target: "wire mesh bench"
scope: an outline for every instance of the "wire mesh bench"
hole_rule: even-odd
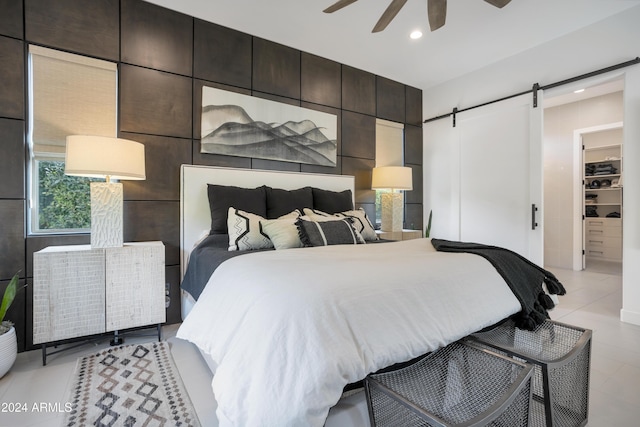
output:
[[[511,321],[488,331],[474,334],[470,338],[492,350],[520,361],[533,364],[531,419],[532,426],[563,427],[585,426],[588,419],[590,359],[592,331],[554,321],[548,320],[534,331],[518,330]]]
[[[371,424],[375,427],[390,426],[473,426],[496,425],[515,427],[529,425],[532,366],[481,348],[476,344],[459,341],[426,356],[410,366],[389,372],[369,375],[364,382]]]

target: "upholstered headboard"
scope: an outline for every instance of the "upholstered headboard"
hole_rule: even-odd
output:
[[[181,257],[181,278],[184,275],[189,254],[196,243],[211,227],[211,216],[207,190],[207,184],[228,185],[246,188],[254,188],[265,185],[275,188],[291,190],[308,186],[334,191],[350,190],[354,195],[354,177],[346,175],[335,175],[243,169],[189,165],[181,165],[181,203],[180,207]]]

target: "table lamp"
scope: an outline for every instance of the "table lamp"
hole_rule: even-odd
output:
[[[402,231],[403,227],[403,195],[395,190],[412,190],[412,170],[410,167],[398,166],[385,166],[383,167],[374,167],[372,175],[372,189],[388,189],[392,191],[381,194],[381,206],[382,210],[381,227],[381,231]]]
[[[123,243],[123,188],[121,183],[112,181],[112,179],[123,180],[146,180],[144,145],[140,143],[120,138],[80,135],[74,135],[66,137],[65,174],[69,175],[99,178],[105,178],[107,182],[91,182],[91,248],[121,247]]]

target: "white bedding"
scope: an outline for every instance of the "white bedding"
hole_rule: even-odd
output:
[[[283,250],[250,254],[225,261],[213,274],[206,288],[176,335],[193,343],[210,356],[218,366],[212,384],[218,405],[217,414],[221,426],[323,426],[330,408],[338,402],[345,385],[361,380],[369,373],[437,349],[482,328],[495,323],[520,310],[519,302],[494,268],[481,256],[435,252],[428,238],[384,244],[352,245]]]

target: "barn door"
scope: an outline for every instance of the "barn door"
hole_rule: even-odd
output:
[[[456,206],[457,212],[450,211],[447,227],[442,223],[443,229],[451,229],[451,221],[458,221],[458,240],[490,244],[508,248],[541,265],[543,261],[542,205],[542,108],[532,108],[533,97],[529,94],[463,112],[456,115],[456,127],[443,128],[442,123],[427,126],[426,139],[428,146],[430,131],[436,130],[440,137],[457,145],[456,149],[448,149],[448,155],[456,155],[459,161],[456,166],[458,175],[445,184],[454,187],[451,198],[459,198],[457,202],[447,203],[447,207]],[[443,201],[432,198],[434,215],[438,214],[436,203]],[[424,184],[438,187],[438,182]],[[445,149],[441,147],[439,151],[441,155]],[[429,152],[439,158],[438,153]]]

